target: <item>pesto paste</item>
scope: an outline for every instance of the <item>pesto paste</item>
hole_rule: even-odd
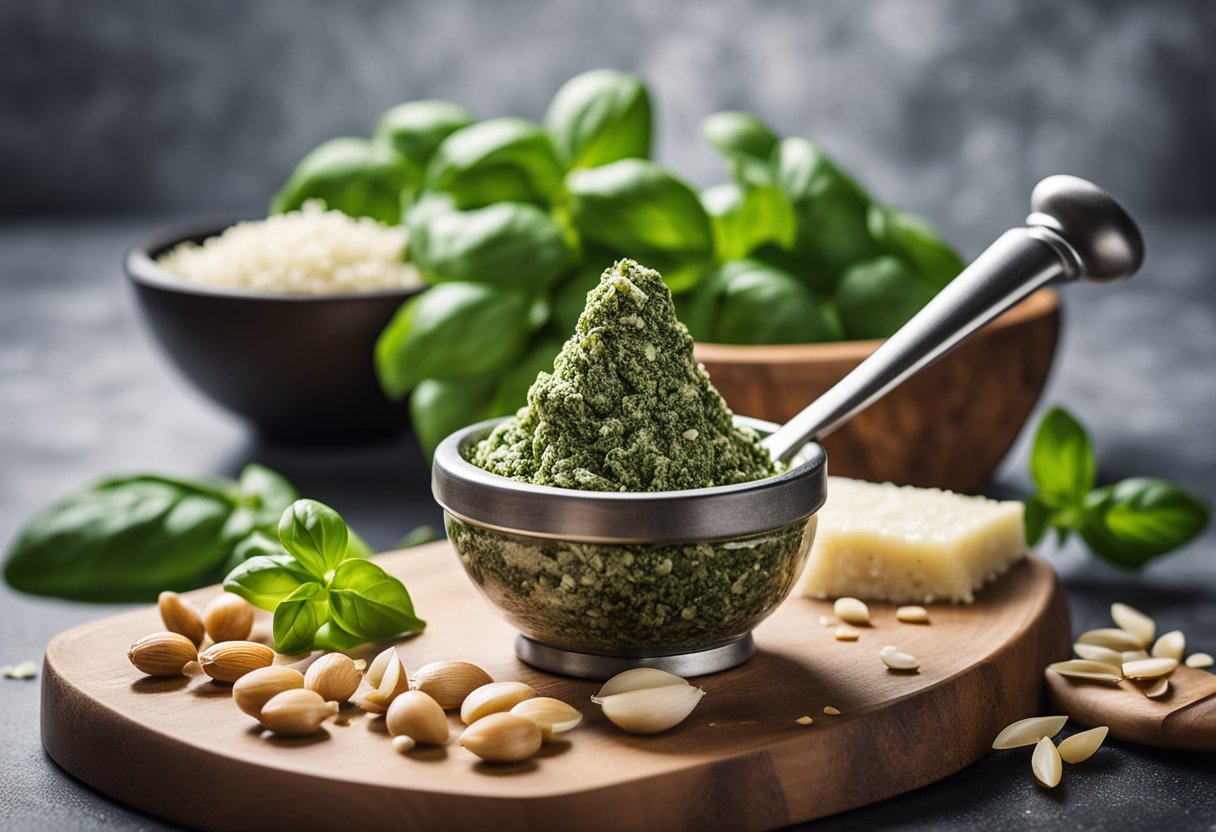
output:
[[[754,432],[734,426],[732,413],[693,354],[693,339],[676,317],[672,297],[659,273],[624,259],[603,273],[599,284],[591,291],[574,333],[556,358],[553,373],[541,373],[528,392],[528,404],[474,448],[470,461],[491,472],[530,483],[582,490],[647,492],[711,487],[760,479],[775,473],[774,465]]]
[[[490,601],[525,635],[551,646],[583,652],[700,650],[715,647],[747,633],[788,595],[805,563],[815,528],[815,517],[760,534],[724,541],[645,545],[596,544],[535,538],[481,528],[448,516],[446,528],[468,574]]]

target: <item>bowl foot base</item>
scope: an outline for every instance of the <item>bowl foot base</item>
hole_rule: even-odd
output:
[[[752,635],[748,633],[726,644],[704,650],[670,654],[639,653],[631,655],[608,655],[571,651],[546,645],[522,635],[516,636],[515,651],[518,658],[535,668],[564,675],[587,679],[604,680],[626,670],[641,667],[655,667],[683,677],[701,676],[726,670],[746,662],[756,652]]]

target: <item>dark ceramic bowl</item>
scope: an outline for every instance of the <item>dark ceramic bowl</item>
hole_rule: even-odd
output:
[[[158,266],[155,259],[181,242],[205,240],[222,232],[226,226],[212,223],[166,229],[136,244],[126,255],[125,270],[151,330],[174,364],[198,389],[225,408],[248,420],[267,439],[310,444],[369,441],[389,436],[408,427],[408,405],[389,401],[381,392],[374,373],[373,355],[376,339],[403,302],[422,290],[395,290],[322,296],[274,294],[187,282]]]

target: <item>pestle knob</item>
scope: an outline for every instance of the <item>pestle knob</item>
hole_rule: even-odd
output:
[[[1110,195],[1089,181],[1071,175],[1052,175],[1040,181],[1031,194],[1031,211],[1026,224],[1053,230],[1071,250],[1080,265],[1080,279],[1098,282],[1107,282],[1126,278],[1135,272],[1142,263],[1144,252],[1143,238],[1134,221]]]

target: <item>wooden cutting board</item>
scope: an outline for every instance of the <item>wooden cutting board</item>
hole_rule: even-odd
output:
[[[164,680],[143,677],[126,661],[126,649],[136,638],[163,628],[153,606],[68,630],[47,646],[42,686],[42,738],[48,752],[66,771],[121,801],[189,826],[216,829],[534,829],[763,829],[784,826],[878,801],[943,778],[980,758],[1005,724],[1038,712],[1044,664],[1068,655],[1070,615],[1052,569],[1033,556],[979,594],[974,606],[931,606],[931,625],[897,623],[892,606],[872,605],[873,623],[855,643],[837,642],[817,618],[831,612],[829,603],[793,597],[756,630],[757,655],[739,668],[695,680],[708,693],[688,720],[662,736],[628,736],[611,725],[588,699],[598,684],[534,671],[513,658],[513,632],[478,595],[446,542],[382,556],[379,562],[407,583],[428,629],[397,648],[408,670],[442,658],[480,663],[498,680],[518,679],[575,705],[586,715],[583,724],[528,762],[509,765],[484,764],[456,744],[400,756],[393,751],[381,721],[347,705],[352,722],[300,740],[267,736],[231,702],[230,688],[198,676]],[[888,672],[877,653],[889,643],[920,657],[918,674]],[[220,590],[213,587],[190,594],[199,605]],[[842,716],[824,716],[824,706],[839,708]],[[809,727],[795,723],[803,714],[815,718]],[[254,633],[269,634],[265,620]]]

